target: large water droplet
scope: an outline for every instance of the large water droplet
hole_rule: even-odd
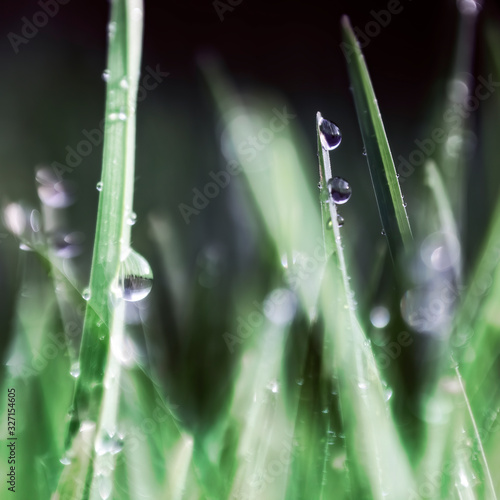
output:
[[[329,192],[332,200],[337,204],[344,204],[350,199],[352,192],[351,188],[348,182],[344,179],[340,177],[334,177],[328,181]]]
[[[331,150],[335,149],[340,145],[342,138],[341,131],[334,123],[324,119],[320,118],[319,126],[320,134],[320,140],[323,148],[327,150]]]
[[[120,267],[119,286],[123,299],[127,301],[134,302],[144,299],[151,292],[153,281],[153,274],[149,263],[139,254],[133,250],[130,250],[127,256],[122,262]]]

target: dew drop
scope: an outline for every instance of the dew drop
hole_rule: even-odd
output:
[[[106,500],[110,497],[112,490],[112,482],[109,476],[105,475],[103,475],[99,477],[99,488],[98,486],[100,496],[102,500]]]
[[[19,236],[25,231],[26,225],[26,216],[25,212],[23,208],[20,204],[16,203],[10,203],[5,207],[3,215],[5,225],[11,232],[18,236]]]
[[[344,218],[339,214],[337,214],[337,222],[339,227],[343,227],[344,223]]]
[[[350,199],[352,192],[351,188],[348,182],[344,179],[340,177],[334,177],[328,181],[329,192],[332,200],[337,204],[344,204]]]
[[[126,258],[121,262],[119,278],[119,286],[123,299],[127,301],[134,302],[144,299],[151,292],[153,281],[153,274],[149,263],[139,254],[133,250],[130,250]]]
[[[327,228],[330,229],[333,227],[333,226],[331,218],[329,220],[328,218],[327,224]]]
[[[100,456],[104,455],[108,453],[112,455],[119,453],[122,449],[124,444],[123,436],[115,432],[112,433],[104,432],[96,441],[95,445],[95,449],[96,453]]]
[[[65,465],[69,465],[71,462],[71,461],[67,455],[65,455],[59,460],[61,464]]]
[[[34,232],[39,232],[41,227],[41,216],[39,211],[35,209],[31,211],[30,218],[30,223],[31,227]]]
[[[297,385],[302,386],[304,382],[304,379],[303,378],[299,378],[297,381]]]
[[[320,139],[322,146],[325,150],[331,150],[336,149],[340,145],[342,138],[341,131],[334,123],[324,119],[320,117],[319,121]]]
[[[108,82],[110,78],[110,73],[109,69],[105,69],[102,74],[102,79],[106,82]]]
[[[278,381],[274,380],[273,380],[267,385],[267,389],[268,389],[273,393],[278,393],[279,391],[279,385]]]
[[[386,232],[385,229],[382,228],[381,233],[382,236],[386,236]]]
[[[386,402],[390,400],[393,394],[393,390],[391,388],[387,387],[384,391],[384,398]]]
[[[99,192],[102,191],[103,187],[103,182],[101,181],[99,181],[96,186],[96,188]]]
[[[30,252],[34,250],[28,245],[24,243],[20,243],[19,246],[19,248],[20,250]]]
[[[67,234],[63,233],[57,233],[51,237],[51,243],[57,256],[63,258],[72,258],[80,254],[83,250],[82,245],[84,238],[84,234],[80,232],[72,232]]]
[[[86,288],[83,292],[82,294],[82,298],[87,301],[89,300],[91,296],[90,289]]]
[[[62,180],[48,167],[41,167],[36,171],[37,191],[39,198],[44,205],[55,208],[64,208],[69,206],[75,201],[75,190],[74,186],[71,182]]]
[[[367,156],[366,148],[363,148],[362,154],[364,155],[362,156]]]
[[[386,327],[390,320],[390,314],[387,308],[383,306],[376,306],[371,310],[370,315],[370,320],[373,326],[380,329]]]
[[[79,362],[76,362],[71,366],[70,371],[70,375],[75,378],[78,378],[80,375],[80,366]]]
[[[124,89],[126,89],[130,86],[129,85],[128,81],[126,77],[125,77],[121,79],[120,83],[120,87]]]
[[[131,226],[132,226],[136,223],[137,219],[137,216],[135,212],[132,212],[128,218],[127,220],[127,224]]]
[[[125,112],[121,111],[120,111],[117,116],[118,120],[123,121],[125,121],[127,118],[127,116]]]

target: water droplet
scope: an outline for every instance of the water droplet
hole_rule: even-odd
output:
[[[73,184],[69,181],[61,180],[54,171],[46,167],[40,167],[36,173],[36,180],[38,184],[37,191],[39,198],[44,205],[55,208],[64,208],[69,206],[75,201],[75,189]]]
[[[110,78],[110,73],[109,69],[105,69],[102,74],[102,79],[106,82],[108,82]]]
[[[125,121],[127,118],[127,116],[125,112],[124,111],[120,111],[118,114],[117,118],[121,121]]]
[[[34,232],[38,232],[40,231],[41,223],[41,216],[39,211],[35,209],[31,211],[30,218],[30,223],[31,227]]]
[[[263,305],[263,309],[266,316],[271,322],[277,325],[284,325],[290,322],[295,315],[297,307],[297,298],[293,292],[284,288],[279,288],[272,291],[265,299]]]
[[[135,224],[137,220],[137,216],[135,212],[132,212],[128,218],[127,221],[128,225],[132,226],[133,225]]]
[[[368,387],[368,383],[365,381],[363,380],[358,383],[358,387],[363,390],[367,389]]]
[[[435,232],[428,236],[421,245],[420,252],[421,257],[424,263],[431,269],[442,272],[447,270],[459,263],[461,256],[461,244],[453,233]]]
[[[321,182],[318,182],[318,189],[320,189],[321,191],[322,187],[323,187]]]
[[[393,394],[393,390],[391,388],[387,387],[384,391],[384,398],[386,402],[390,400]]]
[[[124,442],[123,436],[122,436],[115,432],[109,433],[104,431],[100,437],[96,440],[95,447],[96,454],[100,456],[109,453],[113,455],[118,453],[122,450]]]
[[[334,177],[329,180],[328,184],[330,195],[335,204],[344,204],[350,199],[352,192],[351,188],[348,182],[344,179],[340,177]]]
[[[384,228],[382,228],[381,233],[382,236],[386,236],[386,232]]]
[[[460,13],[464,15],[477,15],[482,8],[481,1],[475,0],[457,0],[457,7]]]
[[[108,23],[108,35],[111,41],[112,40],[113,40],[116,33],[117,26],[115,21]]]
[[[371,310],[370,315],[370,320],[373,326],[377,328],[384,328],[389,323],[390,319],[390,315],[389,311],[386,307],[382,306],[376,306]]]
[[[106,500],[110,497],[112,490],[112,482],[109,476],[107,475],[103,475],[99,476],[99,485],[98,487],[100,496],[102,500]]]
[[[91,296],[90,289],[86,288],[83,292],[82,294],[82,298],[87,301],[89,300]]]
[[[278,393],[279,391],[279,384],[276,380],[272,380],[266,387],[273,393]]]
[[[339,227],[343,227],[344,223],[344,218],[339,214],[337,214],[337,222]]]
[[[96,186],[96,188],[99,192],[102,191],[103,187],[103,182],[101,181],[99,181]]]
[[[407,202],[403,202],[403,207],[406,208],[407,208]]]
[[[141,20],[143,16],[143,12],[141,8],[137,7],[133,9],[132,14],[132,18],[135,20]]]
[[[129,85],[128,81],[126,77],[125,77],[121,79],[120,83],[120,87],[124,89],[126,89],[130,86]]]
[[[70,371],[70,375],[75,378],[78,378],[80,375],[80,366],[79,362],[76,362],[71,366]]]
[[[71,461],[67,455],[65,455],[59,460],[61,464],[66,465],[72,464],[71,463]]]
[[[304,379],[303,378],[299,378],[297,381],[297,385],[302,386],[304,382]]]
[[[5,207],[3,215],[4,217],[4,222],[7,228],[15,235],[20,236],[24,232],[26,225],[26,216],[23,208],[20,204],[16,203],[10,203]]]
[[[72,258],[80,254],[83,250],[82,245],[84,238],[84,234],[80,232],[72,232],[67,234],[63,233],[57,233],[51,237],[51,243],[57,256],[63,258]]]
[[[364,147],[362,152],[363,156],[367,156],[366,148]]]
[[[333,227],[333,226],[331,218],[329,220],[328,218],[327,224],[327,228],[330,229]]]
[[[19,245],[19,249],[23,251],[27,251],[30,252],[34,250],[28,245],[24,243],[20,243]]]
[[[119,280],[119,286],[123,299],[127,301],[134,302],[144,299],[151,292],[153,281],[153,274],[149,263],[138,253],[131,249],[125,259],[121,262]]]
[[[329,413],[329,409],[327,407],[323,409],[322,412],[322,413],[327,414]]]
[[[336,149],[340,145],[342,138],[341,131],[334,123],[324,119],[320,117],[319,123],[320,139],[322,146],[325,150],[331,150]]]

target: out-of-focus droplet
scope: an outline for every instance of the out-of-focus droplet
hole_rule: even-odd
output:
[[[390,319],[390,314],[387,308],[383,306],[375,306],[370,312],[370,320],[373,326],[377,328],[384,328],[389,323]]]
[[[99,494],[102,500],[106,500],[111,497],[112,489],[112,483],[111,478],[107,475],[101,475],[98,479],[98,484]]]
[[[278,393],[279,391],[279,382],[275,380],[273,380],[268,383],[267,388],[268,389],[273,393]]]
[[[67,455],[65,455],[59,460],[61,464],[66,465],[72,464],[71,463],[71,461]]]
[[[37,190],[39,198],[44,205],[54,208],[64,208],[70,206],[75,200],[75,189],[73,184],[69,181],[62,180],[57,176],[53,170],[47,167],[42,167],[37,169],[36,176],[36,180],[38,185]]]
[[[54,251],[57,256],[63,258],[72,258],[82,253],[83,249],[82,244],[85,238],[83,233],[79,232],[71,232],[69,233],[55,233],[50,239]]]
[[[153,283],[153,274],[150,266],[146,259],[132,249],[131,248],[126,257],[121,263],[119,277],[119,289],[124,300],[134,302],[144,299],[151,291]]]
[[[30,218],[30,223],[31,227],[34,232],[39,232],[41,227],[41,216],[39,211],[35,209],[31,211]]]
[[[459,242],[455,235],[451,233],[435,232],[427,237],[423,242],[420,249],[420,254],[423,262],[431,269],[441,272],[449,269],[459,263],[461,254],[461,247]]]
[[[101,456],[108,453],[113,455],[118,453],[122,450],[124,442],[123,436],[115,432],[109,433],[104,431],[97,439],[95,445],[95,450],[97,455]]]
[[[71,366],[70,371],[70,375],[75,378],[78,378],[80,375],[80,366],[79,362],[76,362]]]
[[[464,15],[477,15],[480,11],[482,7],[482,2],[478,0],[457,0],[457,7],[460,13]]]
[[[91,296],[90,290],[91,289],[87,288],[83,291],[82,296],[82,298],[87,301],[90,300]]]
[[[329,192],[332,200],[337,204],[343,204],[347,202],[350,198],[352,194],[352,190],[349,183],[344,179],[340,177],[334,177],[328,181]]]
[[[110,78],[110,73],[109,69],[105,69],[102,74],[102,79],[106,82],[108,82]]]
[[[20,243],[19,246],[19,248],[20,250],[29,252],[33,251],[33,248],[28,245],[24,243]]]
[[[264,302],[263,309],[266,316],[271,322],[277,325],[284,325],[290,322],[295,315],[297,307],[297,298],[292,291],[284,288],[278,288],[270,293]]]
[[[123,77],[120,81],[120,87],[124,89],[127,89],[129,86],[128,79],[125,77]]]
[[[23,208],[20,204],[16,203],[9,203],[4,209],[3,213],[3,217],[5,225],[8,228],[10,232],[20,237],[24,232],[26,227],[26,223],[27,219],[26,214]]]
[[[320,140],[323,148],[326,150],[331,150],[336,149],[340,145],[342,138],[341,132],[337,125],[332,122],[321,117],[319,121]]]

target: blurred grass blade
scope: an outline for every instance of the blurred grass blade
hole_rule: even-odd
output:
[[[349,48],[346,49],[349,77],[351,82],[356,109],[368,161],[372,182],[377,200],[378,208],[383,228],[387,237],[391,255],[395,262],[407,248],[413,238],[389,145],[373,88],[365,61],[347,15],[341,19],[343,43]]]
[[[454,241],[459,241],[459,236],[458,229],[449,200],[448,192],[446,188],[442,177],[434,161],[428,160],[425,165],[425,170],[426,182],[432,193],[436,206],[440,229],[444,234],[448,255],[451,256],[456,246]],[[453,264],[454,277],[458,286],[461,281],[461,259],[457,259]]]

